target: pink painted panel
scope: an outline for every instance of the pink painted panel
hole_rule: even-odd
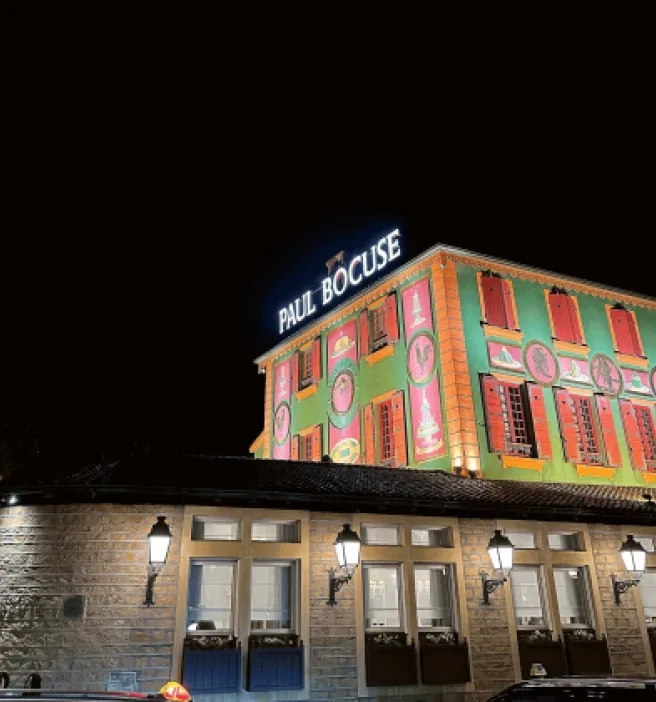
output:
[[[423,278],[404,289],[402,293],[402,301],[405,335],[407,341],[418,331],[422,329],[433,331],[432,310],[430,296],[430,290],[429,283],[427,278]]]
[[[560,371],[560,381],[581,384],[592,384],[592,380],[588,361],[582,359],[558,356],[558,360]]]
[[[273,449],[272,454],[274,459],[289,459],[291,454],[291,441],[290,437],[291,423],[290,397],[291,379],[291,369],[290,358],[274,366],[273,436]]]
[[[624,388],[627,393],[632,393],[646,395],[652,395],[652,391],[650,387],[649,380],[647,372],[632,369],[622,368],[621,370],[624,382]]]
[[[357,333],[356,319],[352,319],[331,332],[327,336],[327,363],[328,371],[327,375],[329,379],[336,364],[344,358],[348,358],[357,364],[357,347],[356,343]]]
[[[343,428],[338,428],[329,422],[329,436],[330,456],[333,462],[340,463],[362,463],[361,453],[360,426],[360,412],[356,411],[354,418],[349,425]]]
[[[490,365],[492,367],[507,370],[524,371],[521,348],[496,342],[490,341],[488,344],[488,350]]]
[[[418,463],[436,458],[445,454],[446,450],[439,388],[437,376],[435,374],[428,384],[420,387],[410,382],[409,387],[411,419],[413,438],[414,461]]]

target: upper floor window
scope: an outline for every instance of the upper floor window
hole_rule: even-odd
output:
[[[270,562],[254,561],[252,566],[251,583],[251,605],[250,624],[251,632],[261,633],[268,632],[292,632],[294,627],[294,613],[297,595],[297,588],[295,583],[296,573],[296,564],[292,562]]]
[[[454,588],[453,575],[451,566],[438,564],[414,565],[415,592],[417,613],[417,625],[420,630],[432,630],[453,631],[455,626]]]
[[[535,534],[531,532],[511,531],[504,530],[504,534],[511,542],[516,549],[536,549],[536,541]]]
[[[297,543],[300,541],[299,536],[299,525],[298,521],[257,521],[252,523],[252,528],[251,539],[254,541],[260,541],[286,543]]]
[[[448,527],[431,527],[427,528],[413,528],[411,531],[411,546],[451,548],[453,539],[452,534],[452,530]]]
[[[543,575],[541,566],[515,566],[511,574],[511,591],[517,629],[544,629],[549,627],[545,603]]]
[[[493,326],[514,330],[518,327],[511,281],[504,279],[499,275],[486,270],[478,275],[479,283],[483,307],[482,311],[486,322]]]
[[[402,600],[401,595],[402,586],[401,579],[401,566],[397,564],[368,564],[363,567],[364,576],[365,614],[365,627],[368,631],[383,629],[402,630],[403,626]]]
[[[580,534],[573,532],[560,532],[558,533],[549,533],[547,536],[548,545],[551,550],[572,551],[577,551],[581,550]]]
[[[310,461],[321,461],[323,448],[322,443],[322,425],[316,425],[292,437],[291,446],[291,460]]]
[[[637,356],[643,356],[644,354],[637,323],[634,312],[627,310],[622,304],[617,304],[612,307],[607,307],[610,324],[615,350],[622,354]]]
[[[557,602],[563,629],[572,628],[584,628],[593,629],[591,598],[586,567],[559,567],[554,569],[554,574]]]
[[[205,517],[193,517],[192,528],[192,540],[203,540],[234,541],[239,540],[239,520],[235,518],[229,518],[217,519]]]
[[[322,376],[321,357],[321,338],[317,337],[312,343],[295,353],[292,358],[292,386],[293,392],[298,392],[318,383]]]
[[[560,341],[577,344],[584,344],[585,340],[579,314],[578,306],[576,298],[568,294],[565,290],[555,287],[554,286],[548,294],[548,300],[553,337]]]
[[[387,398],[365,405],[364,412],[365,457],[365,464],[370,465],[380,464],[395,467],[407,464],[407,451],[405,426],[404,391],[396,391]]]
[[[497,380],[494,376],[485,375],[481,377],[481,382],[490,451],[497,454],[551,458],[551,448],[542,388],[534,383],[509,382]]]
[[[362,529],[363,533],[363,540],[366,545],[378,545],[395,546],[400,545],[400,531],[398,526],[368,525],[364,525]]]
[[[656,430],[654,424],[653,409],[649,406],[641,405],[626,399],[620,399],[619,403],[627,442],[633,468],[639,470],[656,471]]]
[[[380,303],[360,313],[359,326],[360,357],[365,357],[385,346],[395,343],[399,338],[397,303],[396,293],[391,293]]]

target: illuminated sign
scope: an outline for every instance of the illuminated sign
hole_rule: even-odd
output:
[[[379,240],[366,251],[353,257],[347,266],[343,265],[343,256],[337,256],[332,262],[338,262],[342,264],[332,273],[322,280],[321,287],[316,291],[309,290],[291,303],[279,310],[279,334],[283,333],[315,313],[317,309],[314,298],[314,293],[321,291],[321,307],[328,305],[336,298],[340,297],[349,289],[359,286],[363,281],[384,269],[401,254],[399,238],[400,234],[398,229]]]

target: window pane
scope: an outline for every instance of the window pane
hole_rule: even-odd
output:
[[[213,519],[194,517],[192,525],[192,540],[238,540],[239,536],[239,523],[237,519]]]
[[[519,532],[505,531],[504,529],[504,535],[509,538],[514,547],[518,549],[536,549],[535,534],[528,532]]]
[[[643,546],[644,549],[648,552],[654,552],[655,548],[654,547],[654,541],[653,537],[649,536],[634,536],[634,539]]]
[[[451,581],[451,575],[447,566],[429,567],[417,566],[414,571],[415,577],[415,588],[417,612],[417,622],[419,628],[453,628],[454,624],[453,617]]]
[[[579,550],[579,542],[577,534],[573,533],[550,533],[548,536],[548,545],[551,550]]]
[[[441,547],[451,547],[451,533],[449,527],[443,528],[412,529],[412,546]]]
[[[398,566],[365,566],[365,627],[369,629],[392,628],[401,629],[401,619],[399,595],[400,587],[400,571]]]
[[[368,545],[399,545],[399,529],[395,526],[364,526],[364,542]]]
[[[253,541],[260,541],[277,542],[294,543],[298,542],[298,522],[253,522],[251,537]]]
[[[652,626],[656,625],[656,571],[646,571],[643,575],[639,583],[639,587],[641,596],[646,623]]]
[[[511,574],[511,584],[516,623],[518,628],[535,627],[547,627],[543,606],[540,571],[538,567],[529,568],[515,567]]]
[[[232,631],[233,626],[232,621],[233,586],[234,576],[234,562],[220,561],[192,561],[190,568],[188,598],[187,629],[191,631],[200,630],[211,630]]]
[[[585,577],[585,570],[581,568],[560,568],[554,570],[557,600],[560,612],[561,624],[565,626],[572,625],[581,625],[590,626],[591,624],[588,613],[587,600],[587,591]]]
[[[292,563],[272,564],[253,563],[251,575],[252,579],[251,588],[251,630],[291,630]]]

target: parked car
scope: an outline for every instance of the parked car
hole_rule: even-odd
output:
[[[511,686],[491,698],[487,702],[592,702],[656,702],[656,679],[646,678],[598,678],[574,677],[552,678],[545,677],[528,680]]]

